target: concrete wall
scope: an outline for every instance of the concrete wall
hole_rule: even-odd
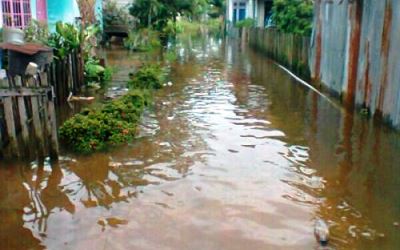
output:
[[[372,115],[382,117],[393,126],[400,128],[400,0],[353,0],[331,1],[315,0],[315,7],[314,30],[312,37],[310,65],[312,78],[326,88],[339,96],[346,102],[368,109]]]

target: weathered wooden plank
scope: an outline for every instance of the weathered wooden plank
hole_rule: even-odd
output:
[[[21,128],[22,138],[24,142],[25,145],[28,145],[29,139],[29,132],[27,123],[28,119],[24,98],[23,96],[18,96],[17,98],[19,114]],[[14,78],[15,84],[18,87],[22,87],[22,80],[20,76],[17,76]]]
[[[10,151],[11,157],[15,156],[19,158],[19,151],[16,132],[14,115],[13,108],[12,100],[11,96],[6,98],[5,97],[3,101],[4,105],[4,111],[6,123],[7,131],[8,136],[11,150]]]
[[[0,152],[2,151],[4,142],[3,141],[3,133],[2,128],[3,116],[0,116]],[[0,111],[2,110],[3,104],[3,102],[1,98],[0,99]],[[0,155],[1,157],[1,152]],[[0,113],[1,115],[1,112]]]
[[[68,76],[68,84],[70,91],[71,89],[74,94],[77,94],[77,87],[74,83],[73,78],[73,74],[72,59],[72,55],[71,53],[68,57],[67,65],[68,64],[67,72],[66,72]]]
[[[44,105],[43,109],[44,113],[45,120],[44,123],[46,131],[46,136],[50,137],[51,132],[50,134],[51,127],[50,129],[50,124],[48,121],[48,110],[47,105]],[[48,87],[48,77],[47,73],[43,72],[39,75],[40,82],[40,86],[45,88]],[[46,95],[45,101],[47,104],[48,98]],[[52,94],[52,90],[50,89],[49,90]]]
[[[31,99],[32,114],[32,118],[33,126],[36,138],[38,142],[38,146],[37,150],[40,157],[44,156],[44,139],[42,127],[42,123],[40,117],[40,106],[41,102],[40,98],[36,96],[32,96]],[[31,78],[27,81],[31,84],[37,86],[36,80],[33,78]]]
[[[58,159],[59,153],[58,135],[57,130],[56,114],[54,102],[54,97],[52,94],[47,100],[47,104],[45,108],[46,122],[45,120],[46,126],[47,134],[50,135],[50,155],[51,159],[56,160]],[[46,73],[42,73],[40,77],[42,87],[46,87],[49,86],[47,75]]]
[[[59,153],[58,135],[57,130],[57,124],[55,106],[53,101],[49,101],[47,104],[47,106],[49,117],[51,128],[51,138],[50,145],[51,143],[50,151],[50,155],[51,159],[58,159]]]
[[[40,96],[47,95],[47,92],[51,90],[51,88],[39,88],[33,89],[35,88],[28,88],[22,87],[18,89],[0,89],[0,97],[23,97],[36,96]]]

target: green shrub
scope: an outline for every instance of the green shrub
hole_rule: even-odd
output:
[[[272,9],[273,15],[273,19],[277,26],[278,30],[289,33],[305,36],[310,36],[312,31],[313,5],[313,0],[274,0]]]
[[[246,18],[246,19],[236,22],[235,27],[238,28],[247,28],[254,27],[256,22],[255,21],[254,19],[250,18]]]
[[[157,48],[161,47],[160,37],[158,32],[151,29],[146,29],[145,28],[138,30],[130,31],[127,38],[124,39],[124,47],[130,50],[135,51],[148,51]]]
[[[54,48],[54,56],[58,59],[63,59],[75,49],[80,48],[81,41],[80,37],[81,35],[80,30],[73,25],[68,23],[56,22],[56,32],[51,34],[48,39],[47,45]]]
[[[108,147],[122,144],[133,140],[136,132],[136,127],[144,108],[149,104],[149,93],[146,91],[135,90],[128,93],[128,94],[118,99],[109,102],[100,109],[87,109],[67,120],[60,129],[60,138],[70,147],[77,152],[85,154],[106,149]]]
[[[132,89],[158,89],[162,88],[162,85],[164,81],[164,77],[162,69],[159,65],[144,65],[133,75],[132,75],[131,79],[128,83],[128,86]]]
[[[25,34],[25,41],[27,42],[31,42],[43,44],[47,44],[50,35],[47,24],[45,23],[40,22],[36,20],[32,20],[29,24],[24,30]]]
[[[88,58],[84,66],[85,81],[87,84],[95,82],[98,83],[102,84],[111,81],[112,76],[114,71],[110,68],[101,66],[99,60],[95,58]]]

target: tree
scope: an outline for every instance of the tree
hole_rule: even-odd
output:
[[[139,23],[139,27],[148,27],[150,26],[160,31],[162,31],[166,26],[169,20],[171,20],[175,23],[178,16],[187,16],[192,17],[198,11],[206,5],[208,4],[208,0],[135,0],[130,8],[130,14],[137,18]]]
[[[95,8],[95,0],[77,0],[78,4],[80,11],[80,12],[82,19],[82,23],[85,25],[92,24],[96,23]]]
[[[225,12],[225,0],[209,0],[209,5],[210,3],[211,7],[208,13],[210,17],[215,18],[217,18],[223,16]]]
[[[274,0],[272,9],[273,15],[273,19],[275,22],[278,30],[289,33],[292,33],[305,36],[310,36],[312,29],[313,5],[313,0]]]

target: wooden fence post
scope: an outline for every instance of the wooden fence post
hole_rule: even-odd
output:
[[[17,140],[16,130],[15,126],[14,113],[12,99],[12,97],[5,97],[3,101],[4,105],[4,111],[6,123],[7,131],[8,136],[11,149],[10,154],[12,158],[14,156],[19,157],[19,150]]]
[[[32,118],[33,126],[36,138],[38,142],[38,146],[37,150],[39,157],[44,157],[44,138],[42,128],[42,124],[40,116],[41,110],[41,106],[40,104],[42,103],[41,98],[43,97],[37,96],[32,96],[31,99],[32,114]],[[29,78],[28,81],[32,86],[38,87],[37,81],[33,78]]]
[[[20,97],[17,97],[18,106],[20,122],[22,135],[23,143],[24,141],[24,146],[27,146],[29,142],[29,131],[27,122],[28,120],[25,103],[24,97],[22,96],[18,96]],[[14,80],[17,88],[22,88],[23,86],[22,80],[20,76],[15,76]]]
[[[45,117],[46,129],[47,133],[50,138],[50,148],[49,150],[51,159],[56,160],[58,159],[59,151],[58,139],[57,130],[56,114],[54,102],[54,95],[53,86],[51,90],[51,92],[44,98],[47,98],[47,104],[45,107]],[[40,80],[41,86],[45,87],[49,87],[50,86],[48,82],[47,73],[48,72],[41,72],[40,75]]]

